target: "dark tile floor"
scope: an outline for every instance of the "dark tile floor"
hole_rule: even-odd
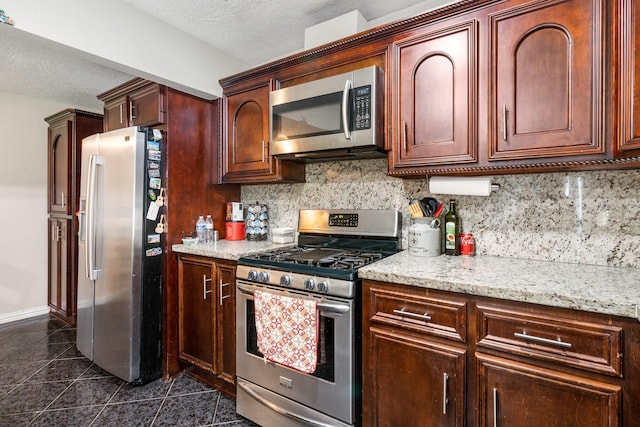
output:
[[[109,374],[78,353],[75,347],[75,329],[58,320],[44,316],[0,327],[0,426],[174,426],[221,426],[248,427],[257,425],[235,414],[235,400],[186,376],[182,375],[169,382],[159,380],[140,387],[134,387]]]

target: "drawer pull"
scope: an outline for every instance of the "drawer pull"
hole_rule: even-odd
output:
[[[497,427],[498,423],[497,421],[498,403],[497,401],[498,397],[498,392],[497,388],[493,388],[493,427]]]
[[[447,390],[448,374],[445,372],[443,375],[443,415],[447,414],[446,410],[447,408],[448,399],[447,394]]]
[[[211,282],[212,280],[210,277],[208,280],[206,275],[203,275],[203,299],[206,300],[207,298],[207,294],[211,293],[212,291],[212,289],[207,290],[207,282]]]
[[[419,314],[405,311],[404,308],[400,310],[395,309],[394,308],[393,313],[404,317],[408,317],[420,320],[423,320],[427,322],[431,321],[431,316],[427,315],[426,313],[424,314]]]
[[[516,338],[520,338],[526,340],[552,345],[564,348],[571,348],[573,344],[566,342],[562,341],[561,339],[555,340],[544,338],[532,335],[528,335],[526,332],[520,333],[517,332],[513,334]]]

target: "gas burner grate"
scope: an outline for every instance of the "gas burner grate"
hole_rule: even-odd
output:
[[[379,252],[367,252],[347,251],[338,249],[326,248],[302,247],[290,248],[262,253],[254,256],[253,259],[281,263],[284,267],[288,264],[328,268],[339,270],[355,270],[361,267],[383,258],[383,254]]]

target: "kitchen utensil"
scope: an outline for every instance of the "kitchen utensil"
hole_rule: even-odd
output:
[[[433,213],[433,217],[438,218],[441,214],[443,210],[444,205],[441,203],[439,203],[439,205],[436,210],[434,214]]]
[[[422,208],[418,199],[412,199],[410,202],[409,206],[409,210],[411,217],[420,217],[424,216],[424,213]]]
[[[432,217],[430,216],[434,216],[435,212],[440,204],[438,200],[434,198],[430,197],[425,197],[420,200],[420,203],[425,216]]]

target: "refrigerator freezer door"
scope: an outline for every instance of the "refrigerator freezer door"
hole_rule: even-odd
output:
[[[83,139],[82,147],[80,201],[79,212],[77,212],[78,228],[78,278],[77,301],[77,328],[76,332],[77,338],[76,344],[79,351],[89,359],[93,361],[93,332],[94,282],[89,275],[87,251],[91,248],[87,244],[87,214],[88,190],[90,182],[89,177],[91,158],[98,155],[99,137],[101,135],[97,134]]]
[[[145,163],[145,133],[137,132],[137,128],[125,128],[100,135],[99,153],[101,160],[97,168],[96,221],[95,227],[96,247],[96,270],[100,271],[95,285],[93,352],[94,362],[107,371],[129,382],[138,378],[140,374],[140,329],[142,244],[144,215],[143,210],[145,183],[144,167]]]

